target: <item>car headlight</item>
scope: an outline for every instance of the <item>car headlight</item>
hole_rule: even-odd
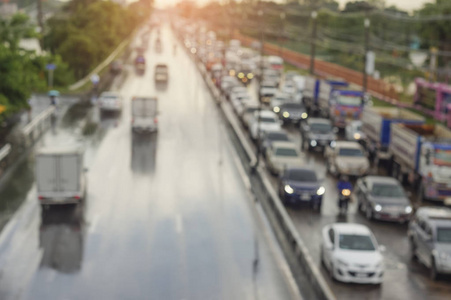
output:
[[[378,204],[377,205],[376,204],[374,208],[376,212],[380,212],[382,210],[382,206]]]
[[[322,186],[318,188],[317,192],[316,192],[318,196],[320,196],[324,194],[325,192],[325,188]]]
[[[311,140],[310,144],[311,146],[312,147],[318,146],[317,145],[317,141],[315,140]]]
[[[344,261],[339,259],[337,259],[337,264],[338,266],[347,267],[348,265],[349,264]]]
[[[287,194],[292,194],[294,193],[294,189],[289,185],[285,185],[284,189]]]
[[[405,213],[410,214],[412,211],[412,207],[410,206],[406,206],[405,209]]]
[[[280,112],[280,107],[276,106],[273,108],[274,113],[275,112],[276,113]]]
[[[287,112],[284,112],[283,115],[284,118],[287,118],[291,115]]]
[[[238,75],[238,78],[242,79],[242,77],[243,79],[245,75],[244,74],[244,73],[240,72]]]
[[[331,141],[330,144],[330,145],[333,149],[336,145],[336,141]]]
[[[248,75],[247,73],[247,78],[250,80],[255,76],[251,73],[249,73]]]
[[[229,71],[229,75],[233,77],[234,76],[236,75],[235,69],[234,71],[233,69]]]
[[[301,114],[301,118],[304,119],[306,119],[308,116],[309,115],[305,112]]]
[[[354,135],[354,139],[359,140],[361,137],[360,133],[354,133],[353,137]]]

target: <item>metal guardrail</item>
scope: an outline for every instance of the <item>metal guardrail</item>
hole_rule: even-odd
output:
[[[7,144],[3,146],[0,150],[0,165],[1,167],[1,162],[6,158],[11,151],[12,148],[10,144]]]
[[[31,146],[42,136],[45,131],[51,127],[51,123],[53,115],[55,111],[55,107],[51,106],[36,117],[28,124],[23,128],[22,132],[24,140],[23,146],[27,148]]]
[[[307,299],[335,300],[336,298],[331,290],[311,257],[305,244],[299,235],[291,219],[288,215],[277,194],[270,182],[264,169],[260,166],[251,176],[251,180],[254,192],[261,202],[263,207],[277,238],[281,245],[297,283],[303,295]],[[222,96],[211,80],[209,80],[208,73],[202,64],[197,64],[198,68],[202,75],[215,100],[219,105],[227,121],[231,128],[232,133],[238,141],[238,145],[240,146],[245,158],[245,167],[249,170],[251,165],[255,162],[256,156],[238,123],[236,117],[222,103]]]

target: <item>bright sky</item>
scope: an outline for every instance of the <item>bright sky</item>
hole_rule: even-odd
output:
[[[398,7],[402,9],[410,11],[413,10],[421,8],[424,3],[429,2],[433,2],[433,0],[386,0],[387,5],[389,6],[394,4]],[[181,0],[155,0],[156,5],[159,7],[164,7],[172,5],[180,1]],[[202,4],[215,0],[195,0],[197,3]],[[349,2],[349,0],[338,0],[339,3],[344,6],[346,2]],[[275,0],[275,2],[284,2],[284,0]]]

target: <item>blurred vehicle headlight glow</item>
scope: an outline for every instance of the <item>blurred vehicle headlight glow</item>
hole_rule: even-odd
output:
[[[361,137],[360,133],[354,133],[353,137],[354,135],[354,139],[359,140]]]
[[[382,210],[382,206],[378,204],[376,205],[375,205],[374,209],[376,210],[374,211],[380,212]]]
[[[285,112],[282,114],[284,118],[287,118],[291,115],[287,112]]]
[[[308,116],[309,115],[305,112],[301,114],[301,118],[304,119],[306,119]]]
[[[292,194],[294,193],[294,189],[289,185],[285,185],[284,189],[287,194]]]
[[[248,75],[247,73],[247,78],[250,79],[251,79],[255,76],[251,73],[249,73]]]
[[[412,207],[410,206],[406,206],[405,209],[405,213],[409,213],[408,214],[412,212]]]
[[[280,107],[276,106],[273,108],[274,113],[275,112],[276,113],[280,112]]]
[[[323,195],[325,193],[325,189],[322,185],[321,187],[319,187],[316,193],[318,193],[316,194],[320,196]]]

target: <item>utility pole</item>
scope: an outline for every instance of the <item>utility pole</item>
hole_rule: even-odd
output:
[[[280,17],[282,22],[281,31],[281,35],[280,37],[281,41],[279,47],[279,56],[283,58],[283,53],[284,39],[284,35],[285,21],[286,15],[283,11],[281,14],[280,12]]]
[[[310,74],[313,75],[314,75],[315,71],[315,61],[316,41],[317,21],[317,11],[312,11],[311,16],[313,24],[312,22],[311,44],[310,61]]]
[[[42,4],[42,0],[36,0],[37,2],[37,21],[40,28],[41,37],[42,35],[43,37],[44,26],[43,17]]]
[[[368,61],[369,43],[369,36],[370,24],[370,20],[367,16],[364,21],[365,32],[364,49],[364,57],[363,76],[363,92],[367,92],[367,83],[368,79],[367,68]]]

